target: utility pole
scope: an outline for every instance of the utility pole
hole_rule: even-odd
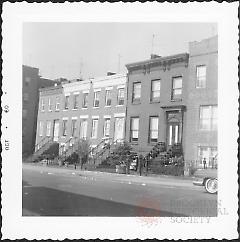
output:
[[[82,71],[83,63],[81,59],[80,64],[79,78],[81,79],[82,77]]]
[[[153,33],[152,38],[152,42],[151,49],[151,53],[149,54],[155,54],[153,53],[154,43],[154,39],[155,35]]]
[[[118,73],[120,73],[120,60],[121,56],[122,55],[118,54]]]

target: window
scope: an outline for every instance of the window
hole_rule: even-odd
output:
[[[91,137],[93,138],[97,138],[97,134],[98,124],[98,119],[93,119],[92,122],[92,130]]]
[[[55,108],[56,111],[60,110],[60,97],[56,97],[56,101]]]
[[[105,102],[105,106],[111,106],[111,90],[106,90]]]
[[[203,165],[203,161],[204,157],[206,159],[206,163],[208,167],[212,167],[212,168],[216,167],[217,163],[217,158],[216,160],[217,152],[217,147],[215,146],[199,146],[198,149],[198,161],[200,161],[200,165],[204,166]]]
[[[86,119],[82,119],[80,122],[80,138],[85,139],[87,138],[87,120]]]
[[[211,106],[200,106],[200,129],[203,130],[217,130],[217,105]]]
[[[200,65],[196,67],[196,88],[205,88],[206,86],[206,65]]]
[[[69,96],[65,96],[65,98],[64,109],[67,110],[69,109]]]
[[[24,101],[28,101],[29,99],[29,94],[28,93],[24,93],[23,95],[23,99]]]
[[[76,132],[77,126],[76,127],[77,121],[76,119],[72,119],[71,132],[71,136],[74,137],[76,136]]]
[[[28,110],[24,109],[22,111],[22,117],[25,118],[27,117],[27,111]]]
[[[118,105],[124,105],[124,90],[125,92],[124,88],[119,88],[118,90],[118,94],[117,101]]]
[[[137,83],[133,83],[133,94],[132,101],[133,103],[137,103],[140,102],[141,94],[141,83],[139,82],[135,82]]]
[[[133,142],[138,142],[139,130],[139,117],[133,117],[132,119],[131,117],[130,126],[130,141]]]
[[[172,100],[174,100],[181,99],[182,95],[182,77],[174,77],[172,80]]]
[[[151,102],[153,102],[160,101],[160,80],[152,80],[151,85]]]
[[[62,131],[63,129],[62,134],[63,136],[67,136],[67,120],[63,120],[62,127]]]
[[[104,121],[104,128],[103,133],[104,137],[109,137],[110,135],[110,118],[106,118]]]
[[[39,123],[39,136],[43,136],[43,122],[41,120]]]
[[[49,111],[52,111],[52,102],[50,97],[48,100],[48,105]]]
[[[41,111],[44,111],[45,109],[45,104],[44,99],[41,99]]]
[[[124,136],[124,118],[122,117],[116,117],[115,122],[114,140],[118,140],[119,141],[123,140]]]
[[[88,93],[83,93],[83,101],[82,106],[83,108],[87,108],[88,104]]]
[[[73,109],[78,109],[78,103],[79,95],[75,94],[73,97]]]
[[[94,91],[94,101],[93,106],[95,107],[99,107],[99,101],[100,95],[100,91],[96,91],[95,93]]]
[[[149,142],[157,142],[158,140],[158,121],[159,121],[158,117],[150,117],[149,133]]]
[[[25,80],[25,85],[28,86],[31,80],[31,78],[30,77],[26,77]]]
[[[46,136],[51,136],[51,121],[47,121],[46,134]]]

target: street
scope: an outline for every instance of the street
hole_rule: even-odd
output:
[[[129,217],[133,216],[140,217],[162,217],[189,216],[206,217],[217,216],[217,195],[213,195],[206,193],[203,187],[197,187],[192,184],[192,180],[174,177],[142,177],[130,175],[115,174],[75,170],[60,168],[56,168],[33,165],[27,165],[23,164],[22,200],[23,212],[23,216],[100,216]]]

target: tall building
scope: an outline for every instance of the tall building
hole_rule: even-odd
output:
[[[22,67],[22,153],[23,157],[30,155],[34,150],[36,133],[38,108],[39,98],[38,91],[40,87],[50,86],[54,84],[51,80],[42,78],[39,75],[39,70],[40,69],[24,65]]]
[[[185,142],[186,149],[185,152],[185,160],[198,160],[201,166],[203,158],[206,158],[208,166],[212,166],[212,160],[217,153],[217,121],[218,99],[218,36],[214,36],[214,37],[197,42],[189,42],[189,79],[187,97],[187,121],[186,119],[187,130]]]
[[[186,122],[186,112],[188,76],[188,59],[189,57],[187,53],[175,55],[165,57],[161,57],[156,55],[152,55],[151,59],[144,61],[128,64],[126,66],[128,70],[128,94],[127,103],[126,138],[132,145],[137,152],[144,155],[151,150],[154,145],[158,142],[163,142],[169,147],[176,143],[184,144],[186,129],[185,120]]]
[[[77,80],[63,83],[54,87],[40,89],[40,94],[38,118],[38,130],[36,138],[36,145],[47,136],[51,137],[60,144],[60,147],[64,147],[72,137],[88,139],[93,147],[97,146],[103,139],[120,140],[124,140],[125,130],[126,100],[126,75],[115,74],[107,76],[83,80]]]

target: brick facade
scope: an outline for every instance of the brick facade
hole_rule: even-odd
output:
[[[54,136],[54,120],[59,120],[59,132],[57,140],[62,146],[72,137],[83,137],[88,139],[93,147],[101,142],[103,138],[109,138],[113,140],[118,139],[123,139],[125,134],[126,95],[126,75],[111,75],[105,77],[95,78],[84,80],[80,80],[62,84],[60,88],[59,86],[53,88],[43,89],[40,92],[40,99],[39,103],[40,107],[42,101],[47,105],[44,111],[39,110],[38,119],[38,124],[37,143],[46,136],[46,129],[47,121],[51,123],[51,135]],[[59,111],[54,110],[49,112],[48,108],[49,98],[52,98],[54,108],[56,104],[56,97],[60,97],[60,104]],[[40,137],[40,122],[44,123],[44,135]],[[85,120],[86,124],[86,136],[82,131],[81,126]],[[99,101],[95,100],[95,104],[99,104],[98,107],[94,107],[94,97],[98,91]],[[87,95],[87,104],[84,108],[84,95]],[[111,98],[106,101],[106,93],[110,94]],[[106,121],[109,125],[105,129],[105,136],[104,133],[104,127]],[[72,134],[73,121],[74,122],[75,132]],[[123,99],[119,100],[119,95],[121,92]],[[96,131],[93,135],[93,125],[96,125],[94,129]],[[77,106],[74,107],[75,101],[77,99]],[[64,122],[66,122],[66,131],[64,128]],[[68,100],[68,104],[66,107],[66,100]]]

